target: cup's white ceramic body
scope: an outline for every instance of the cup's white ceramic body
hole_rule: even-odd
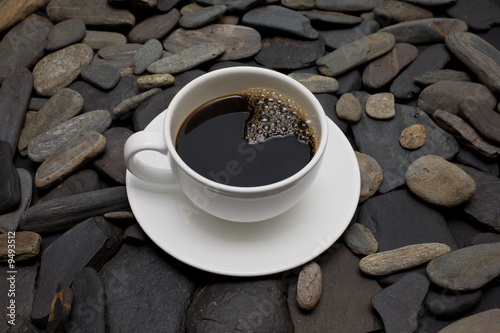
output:
[[[253,222],[272,218],[288,210],[302,198],[318,172],[327,142],[328,128],[327,119],[321,104],[310,91],[294,79],[273,70],[254,67],[231,67],[210,72],[195,79],[182,88],[172,100],[166,112],[162,133],[143,131],[133,134],[127,141],[124,148],[125,163],[132,174],[143,181],[163,184],[167,186],[177,183],[180,188],[195,205],[210,214],[223,219],[238,222]],[[175,149],[175,142],[178,131],[185,119],[198,107],[206,102],[222,96],[238,93],[251,87],[265,87],[274,89],[292,98],[306,110],[315,125],[318,145],[315,155],[307,165],[294,175],[281,181],[267,185],[251,187],[240,187],[221,184],[197,174],[180,158]],[[168,156],[171,170],[155,168],[142,164],[136,154],[145,150],[154,150]],[[220,171],[231,175],[231,168]]]

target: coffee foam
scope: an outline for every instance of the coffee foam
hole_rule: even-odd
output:
[[[293,133],[299,140],[309,144],[313,149],[313,154],[316,149],[316,135],[314,125],[306,111],[292,99],[275,90],[268,88],[249,88],[239,94],[246,99],[250,108],[251,115],[246,124],[245,138],[249,144],[260,143],[270,138],[277,136],[285,136]]]

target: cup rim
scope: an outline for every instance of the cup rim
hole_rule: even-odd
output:
[[[328,137],[328,128],[327,117],[322,106],[314,94],[298,81],[284,74],[274,70],[260,67],[244,66],[237,66],[214,70],[206,73],[194,79],[185,85],[174,97],[169,104],[168,109],[174,108],[185,96],[192,86],[198,85],[202,81],[210,80],[219,76],[237,72],[243,75],[246,73],[253,74],[256,72],[275,77],[285,81],[299,90],[307,97],[314,106],[314,108],[321,111],[317,118],[319,122],[317,125],[321,127],[321,137],[315,153],[312,159],[300,170],[291,176],[276,182],[264,185],[244,187],[224,184],[212,180],[201,175],[196,172],[186,163],[182,159],[177,153],[175,149],[175,144],[171,139],[170,126],[174,113],[167,111],[163,124],[165,145],[167,146],[168,153],[178,166],[191,177],[208,188],[223,193],[239,194],[243,195],[250,194],[257,194],[277,190],[281,190],[292,185],[308,174],[321,160],[327,145]]]

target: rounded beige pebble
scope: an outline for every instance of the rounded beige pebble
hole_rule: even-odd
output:
[[[174,76],[170,74],[155,74],[151,75],[148,75],[138,78],[137,83],[139,87],[139,88],[143,89],[162,88],[173,84],[175,80]]]
[[[400,143],[403,148],[412,150],[417,149],[421,147],[425,144],[426,139],[426,135],[425,128],[422,124],[416,124],[408,127],[403,130],[399,138]]]
[[[367,114],[371,117],[375,119],[391,119],[395,117],[395,96],[391,93],[378,93],[370,96],[367,100],[365,109]]]
[[[9,252],[8,244],[12,245],[13,243],[15,246],[15,256],[14,258],[15,262],[23,261],[37,256],[39,252],[42,240],[41,236],[37,233],[29,231],[19,231],[15,232],[11,232],[7,234],[0,234],[0,262],[7,262],[12,258],[8,255],[13,252]]]
[[[302,268],[299,274],[297,285],[297,292],[296,299],[298,304],[301,309],[305,311],[309,311],[313,309],[319,301],[321,295],[322,289],[322,274],[320,266],[314,262],[310,262]]]

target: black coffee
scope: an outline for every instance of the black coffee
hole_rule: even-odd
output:
[[[303,168],[313,157],[316,147],[316,142],[314,129],[305,112],[292,100],[276,91],[265,88],[253,88],[238,94],[221,97],[206,103],[194,110],[184,122],[178,133],[176,141],[176,150],[185,163],[202,176],[223,184],[246,187],[265,185],[277,182],[291,176]]]

